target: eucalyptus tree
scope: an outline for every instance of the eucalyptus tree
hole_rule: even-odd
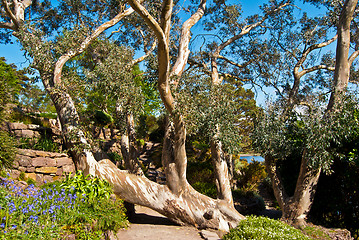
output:
[[[183,117],[177,107],[172,91],[177,88],[186,65],[190,51],[188,47],[190,38],[190,30],[194,24],[198,22],[205,12],[206,1],[201,1],[191,17],[183,23],[177,49],[177,56],[171,55],[173,60],[173,65],[171,69],[170,49],[171,29],[172,22],[171,18],[174,5],[173,1],[164,1],[162,4],[160,19],[158,20],[150,14],[145,7],[136,1],[129,1],[130,5],[135,9],[155,33],[158,43],[157,55],[158,65],[158,86],[160,95],[167,111],[169,112],[171,119],[168,123],[165,136],[162,160],[166,175],[167,181],[167,186],[171,193],[170,199],[173,214],[182,212],[181,216],[177,215],[179,221],[215,228],[226,229],[235,225],[239,220],[244,218],[234,209],[232,200],[224,197],[214,200],[198,193],[188,184],[186,177],[186,170],[187,164],[185,144],[186,134],[186,129]]]
[[[275,47],[277,55],[276,61],[269,62],[264,71],[262,66],[253,69],[259,72],[265,82],[275,87],[279,96],[279,102],[269,107],[264,120],[259,122],[254,137],[259,150],[265,155],[265,161],[268,173],[271,178],[275,196],[283,212],[282,219],[299,226],[304,226],[314,198],[319,177],[322,171],[329,172],[334,157],[333,145],[337,144],[341,134],[345,134],[345,126],[340,131],[336,126],[344,95],[348,86],[350,68],[358,54],[356,40],[351,39],[351,35],[357,30],[350,27],[356,16],[355,12],[357,1],[350,1],[329,3],[328,8],[330,12],[322,18],[309,18],[305,13],[298,23],[289,18],[284,19],[277,16],[277,20],[273,18],[273,23],[286,27],[287,31],[275,31],[272,35],[271,46]],[[298,159],[296,182],[291,188],[283,183],[283,164],[295,163]],[[325,47],[334,42],[337,39],[336,55],[334,59],[329,52],[322,55],[320,51],[326,51]],[[349,49],[352,45],[354,50],[349,54]],[[268,71],[271,65],[273,72]],[[322,56],[321,62],[317,60]]]
[[[136,204],[147,206],[167,216],[176,222],[190,224],[200,227],[208,227],[225,230],[235,225],[244,217],[235,210],[232,204],[224,199],[212,199],[197,192],[189,185],[186,179],[186,159],[185,146],[186,130],[181,115],[175,114],[175,103],[170,87],[171,78],[174,84],[179,80],[186,64],[189,52],[188,47],[190,36],[190,28],[203,16],[206,2],[202,1],[191,17],[182,25],[177,57],[173,67],[170,71],[169,40],[172,23],[171,18],[174,5],[173,1],[166,1],[162,3],[158,21],[154,18],[149,10],[152,6],[147,3],[140,4],[136,1],[128,1],[133,8],[125,8],[125,4],[111,1],[94,4],[85,1],[68,5],[66,1],[61,3],[57,8],[52,8],[48,5],[41,5],[42,9],[38,11],[35,19],[33,14],[29,14],[32,1],[11,1],[3,0],[2,5],[2,20],[0,27],[5,28],[16,36],[27,53],[32,59],[32,66],[38,70],[44,85],[53,101],[60,119],[66,142],[72,153],[77,166],[87,174],[95,175],[106,179],[113,185],[115,193],[127,201]],[[167,133],[174,134],[167,138],[165,143],[164,162],[167,180],[166,185],[159,185],[142,176],[138,176],[119,169],[109,160],[96,161],[94,157],[85,134],[80,127],[78,113],[73,100],[68,92],[68,86],[64,81],[66,77],[64,66],[69,60],[85,51],[91,43],[105,31],[125,17],[131,14],[135,9],[154,32],[158,42],[157,52],[159,69],[158,87],[160,95],[166,108],[173,120],[173,131]],[[54,20],[51,25],[42,24],[44,19]]]
[[[281,11],[288,12],[291,8],[291,1],[272,1],[266,4],[261,7],[262,15],[258,14],[244,18],[240,4],[235,4],[225,1],[214,1],[213,5],[209,7],[209,13],[206,17],[204,22],[205,28],[205,34],[200,34],[196,38],[203,40],[203,50],[191,57],[189,62],[191,67],[200,68],[202,72],[208,75],[211,79],[211,87],[206,91],[213,91],[209,94],[213,96],[219,95],[221,96],[228,95],[227,100],[221,99],[217,97],[212,98],[210,106],[227,106],[222,111],[212,112],[207,114],[215,117],[206,120],[213,123],[210,129],[206,129],[210,134],[210,141],[212,158],[217,174],[216,175],[217,191],[220,197],[225,197],[229,202],[231,198],[231,191],[228,177],[228,164],[230,167],[230,172],[233,165],[228,153],[233,153],[233,149],[228,149],[239,146],[239,134],[243,134],[237,127],[244,124],[242,123],[253,121],[249,113],[251,103],[250,99],[246,99],[246,96],[250,96],[250,90],[244,90],[243,85],[249,81],[248,77],[249,75],[247,66],[261,58],[268,57],[258,46],[255,48],[249,48],[247,42],[256,42],[256,39],[264,35],[269,27],[269,18]],[[227,121],[222,118],[230,112],[229,106],[237,103],[237,116],[232,116],[232,121]],[[232,126],[232,133],[237,133],[237,136],[231,135],[232,141],[224,141],[229,135],[225,133],[229,126]],[[246,93],[242,95],[242,100],[236,92]],[[217,107],[209,107],[209,109],[215,110]],[[242,106],[247,104],[247,108]],[[229,99],[237,95],[237,97]]]
[[[127,170],[131,172],[142,172],[138,160],[138,152],[136,147],[135,124],[136,117],[140,116],[143,111],[143,107],[145,99],[141,89],[140,80],[136,81],[132,68],[133,58],[133,51],[127,47],[119,46],[113,41],[100,38],[93,42],[82,56],[78,57],[71,61],[71,68],[67,66],[64,72],[65,80],[71,90],[70,94],[75,100],[76,106],[80,113],[80,117],[88,128],[86,130],[92,132],[96,140],[102,130],[104,138],[112,144],[119,142],[121,148],[121,153]],[[111,128],[111,135],[109,140],[107,138],[104,126]]]

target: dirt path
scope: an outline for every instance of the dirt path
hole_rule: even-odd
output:
[[[214,238],[208,237],[202,238],[200,234],[199,230],[193,227],[181,226],[175,224],[162,215],[148,208],[140,206],[136,206],[136,215],[131,222],[130,227],[125,230],[120,230],[116,235],[118,239],[125,240],[201,240],[205,239],[214,240],[220,239],[218,237]]]

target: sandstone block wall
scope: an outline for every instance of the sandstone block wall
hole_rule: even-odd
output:
[[[71,172],[74,173],[76,169],[72,160],[67,154],[63,153],[57,153],[34,150],[26,149],[18,149],[18,153],[15,160],[13,164],[13,169],[10,170],[10,177],[15,179],[19,177],[22,171],[25,175],[25,178],[30,178],[36,181],[38,185],[40,185],[46,182],[52,182],[59,179],[63,178],[66,174]]]
[[[51,119],[47,121],[49,121],[49,125],[53,126],[50,128],[43,127],[39,125],[32,124],[16,123],[11,123],[9,122],[4,125],[5,129],[13,135],[18,138],[22,137],[23,138],[39,138],[45,131],[50,133],[54,135],[59,135],[61,134],[57,128],[55,127],[56,125],[56,120]]]

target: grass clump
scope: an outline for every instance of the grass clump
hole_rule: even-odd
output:
[[[312,239],[304,235],[301,231],[282,222],[264,217],[249,216],[248,218],[240,222],[238,226],[230,231],[229,233],[224,236],[223,240],[289,240],[287,239],[296,240],[294,239],[303,240],[310,240]]]
[[[50,137],[44,136],[39,139],[31,138],[20,138],[19,141],[18,147],[22,149],[29,149],[45,151],[52,152],[61,152],[59,144],[55,143]]]
[[[70,180],[63,183],[58,182],[46,184],[41,188],[35,188],[32,184],[24,190],[16,186],[13,180],[3,179],[0,185],[0,239],[61,239],[66,238],[66,235],[75,234],[77,239],[103,239],[105,232],[111,230],[115,231],[128,225],[122,200],[114,199],[107,197],[107,194],[86,194],[81,191],[77,191],[76,186],[64,187],[73,184]],[[88,185],[98,189],[103,187],[92,185],[98,183],[95,181],[83,181],[83,185]],[[107,188],[103,192],[112,191]],[[81,173],[74,176],[82,175]]]
[[[15,158],[16,152],[15,144],[14,143],[15,141],[7,132],[3,131],[0,130],[0,170],[6,168],[11,168],[13,162]]]

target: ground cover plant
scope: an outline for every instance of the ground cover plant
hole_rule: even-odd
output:
[[[294,239],[303,240],[309,240],[312,239],[304,235],[301,231],[282,222],[264,217],[249,216],[246,220],[241,221],[238,226],[225,235],[223,239],[226,240],[262,240],[270,239],[275,240],[285,240],[289,239],[296,240]]]
[[[123,201],[110,198],[110,188],[92,185],[97,192],[106,192],[103,194],[88,194],[76,190],[83,189],[88,189],[91,187],[85,185],[90,185],[100,180],[84,179],[83,174],[76,174],[75,177],[83,180],[81,186],[76,179],[75,181],[70,177],[62,183],[58,182],[47,184],[40,188],[30,185],[25,189],[18,187],[13,180],[5,178],[1,178],[0,189],[0,239],[61,239],[70,234],[75,234],[77,239],[102,239],[106,231],[111,230],[115,231],[128,225],[123,205]],[[77,182],[76,187],[72,184]]]

